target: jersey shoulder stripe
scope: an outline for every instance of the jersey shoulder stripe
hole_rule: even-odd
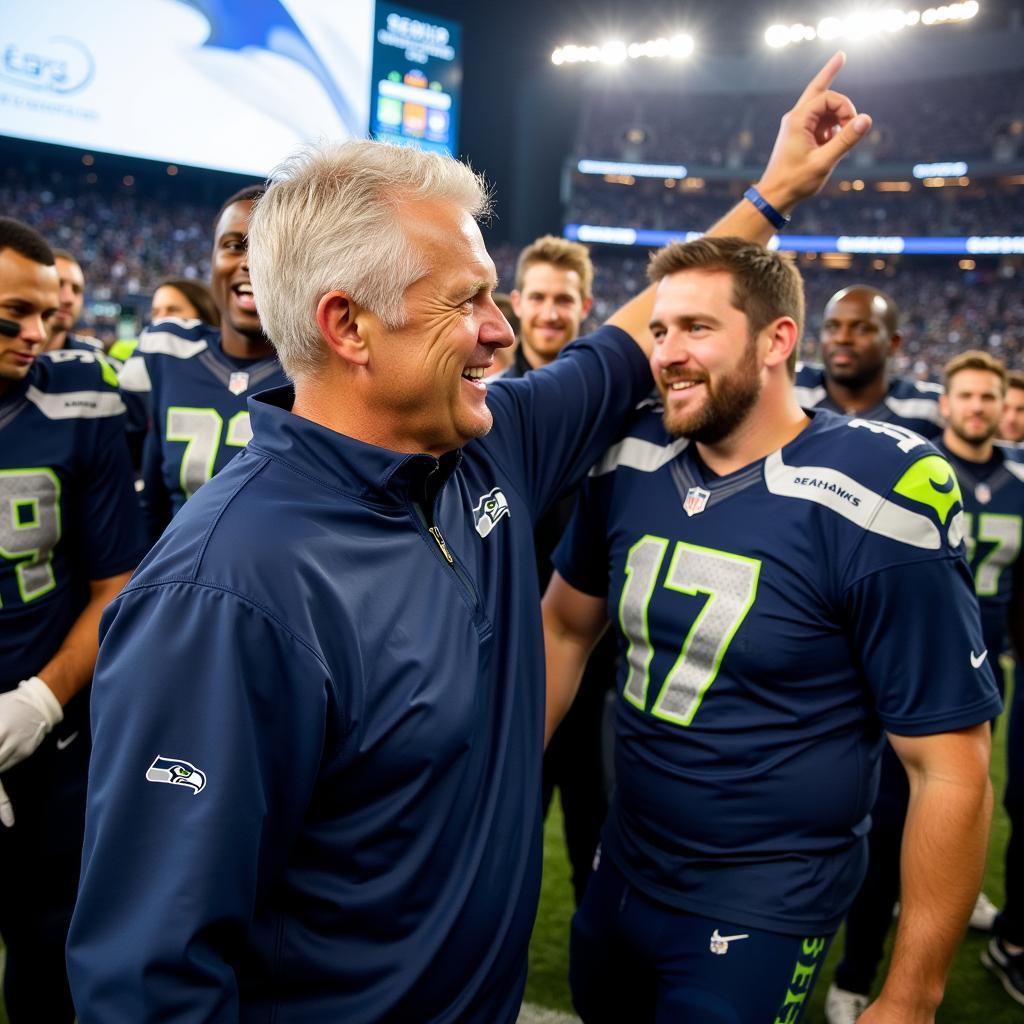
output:
[[[883,402],[894,414],[902,419],[914,419],[929,422],[939,427],[943,427],[945,422],[939,409],[937,394],[931,396],[913,397],[897,397],[891,394],[886,396]]]
[[[829,415],[824,419],[819,411],[812,428],[785,449],[772,454],[765,460],[765,483],[770,493],[817,503],[864,530],[918,548],[938,551],[947,545],[956,548],[962,540],[964,527],[961,495],[954,470],[930,443],[909,429],[889,423]]]
[[[140,337],[137,352],[142,355],[163,355],[181,359],[191,358],[201,353],[210,347],[211,339],[219,332],[198,320],[166,320],[146,328]]]
[[[96,419],[107,418],[123,414],[127,409],[118,391],[101,391],[45,392],[30,384],[25,393],[25,398],[34,405],[47,418],[52,420],[75,419]]]
[[[118,376],[119,385],[123,391],[135,393],[149,393],[152,389],[151,381],[145,359],[142,355],[131,355],[125,362]]]
[[[621,467],[649,473],[655,472],[671,461],[689,445],[688,438],[679,438],[666,445],[635,437],[627,437],[611,447],[597,464],[589,471],[592,477],[601,476],[615,471]]]

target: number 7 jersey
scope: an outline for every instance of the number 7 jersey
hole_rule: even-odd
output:
[[[220,331],[198,321],[167,320],[144,330],[135,353],[126,363],[119,379],[124,391],[148,394],[151,412],[143,453],[143,505],[150,532],[155,538],[189,497],[221,469],[250,441],[251,431],[247,402],[250,395],[288,383],[277,357],[250,360],[229,358],[222,350]]]
[[[575,518],[554,558],[570,585],[606,599],[622,653],[616,728],[616,786],[602,847],[637,888],[666,903],[713,917],[785,933],[822,934],[837,929],[863,875],[882,730],[912,737],[983,723],[999,712],[1000,702],[987,660],[963,544],[963,516],[959,490],[951,467],[919,436],[901,427],[817,411],[796,439],[767,457],[723,478],[709,473],[686,440],[667,435],[657,410],[646,410],[593,470]]]

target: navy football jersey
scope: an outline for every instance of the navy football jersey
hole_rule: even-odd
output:
[[[0,396],[0,691],[38,672],[54,653],[89,599],[89,580],[101,579],[134,569],[146,551],[122,420],[124,409],[113,370],[100,356],[80,350],[61,349],[37,358],[27,377]]]
[[[967,554],[974,578],[987,648],[994,659],[1006,646],[1007,619],[1013,590],[1015,564],[1020,556],[1024,518],[1024,464],[1017,448],[997,444],[991,461],[981,464],[958,458],[939,440],[936,445],[956,471],[963,498]]]
[[[944,421],[939,410],[938,399],[943,392],[942,385],[916,381],[901,377],[892,377],[886,396],[878,405],[856,414],[862,419],[894,423],[915,431],[930,440],[942,433]],[[825,371],[821,365],[801,364],[796,368],[795,391],[798,402],[805,409],[822,408],[841,414],[845,412],[828,397],[825,385]]]
[[[575,519],[554,558],[558,570],[577,589],[607,598],[622,650],[616,736],[616,786],[602,848],[636,886],[658,900],[701,914],[786,933],[821,934],[837,929],[863,875],[882,730],[912,737],[971,726],[997,714],[1001,704],[987,660],[975,667],[984,645],[963,543],[963,515],[954,473],[926,441],[903,427],[817,411],[808,427],[781,450],[723,478],[708,472],[687,440],[668,436],[656,410],[648,408],[594,469]]]
[[[135,352],[126,362],[119,378],[126,393],[149,393],[150,423],[143,450],[143,506],[150,533],[156,537],[186,500],[243,449],[252,436],[247,401],[252,394],[288,383],[276,356],[255,360],[231,358],[221,350],[220,331],[198,320],[168,320],[144,329]]]

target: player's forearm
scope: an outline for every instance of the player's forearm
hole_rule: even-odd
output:
[[[131,574],[127,572],[90,583],[90,600],[72,626],[57,652],[36,674],[44,681],[63,706],[91,681],[98,652],[99,625],[103,611],[129,580]]]
[[[948,972],[982,882],[992,805],[986,757],[979,757],[971,772],[958,771],[958,778],[928,776],[910,770],[911,794],[904,835],[901,864],[901,912],[890,970],[878,1002],[896,1010],[894,1021],[931,1021],[944,993]]]
[[[572,633],[546,608],[543,613],[544,623],[546,680],[545,747],[575,698],[591,650],[598,637],[586,638]]]

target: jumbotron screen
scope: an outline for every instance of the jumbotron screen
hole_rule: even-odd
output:
[[[303,142],[377,136],[456,153],[461,62],[459,25],[375,0],[138,0],[127,6],[120,0],[47,0],[45,19],[33,3],[10,5],[0,25],[0,135],[187,165],[263,176]]]

